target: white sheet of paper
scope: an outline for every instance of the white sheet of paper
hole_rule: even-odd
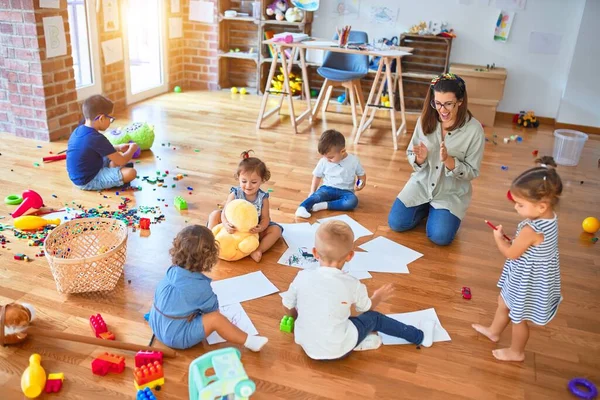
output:
[[[423,256],[423,254],[404,246],[384,237],[380,236],[360,246],[360,248],[368,252],[371,252],[393,258],[399,263],[406,265],[414,261]]]
[[[101,45],[103,53],[105,65],[109,65],[123,60],[123,51],[122,40],[121,37],[102,42]]]
[[[60,0],[40,0],[40,8],[59,8],[60,6]]]
[[[171,12],[172,14],[181,12],[180,11],[180,0],[171,0],[170,3]]]
[[[169,37],[170,39],[179,38],[183,37],[182,22],[182,18],[180,17],[175,17],[173,18],[169,18]]]
[[[68,221],[73,219],[78,215],[82,213],[81,211],[69,208],[69,209],[63,211],[59,211],[47,214],[42,216],[43,218],[48,219],[59,219],[64,222],[64,221]]]
[[[62,16],[43,17],[43,27],[46,46],[46,57],[49,58],[65,55],[67,54],[67,48],[66,37],[64,27],[64,22]]]
[[[307,222],[303,223],[281,224],[283,231],[282,236],[289,248],[290,247],[308,247],[311,251],[314,246],[316,229],[318,228],[318,224],[311,224]]]
[[[364,271],[390,273],[403,273],[408,274],[409,272],[407,265],[403,263],[396,258],[387,256],[378,252],[355,252],[353,259],[347,263],[345,267],[347,266],[349,271]]]
[[[427,309],[408,313],[387,314],[387,316],[408,325],[411,325],[421,329],[421,322],[429,320],[434,320],[437,322],[434,329],[433,342],[450,341],[451,339],[447,331],[443,328],[434,308]],[[379,332],[381,338],[384,345],[410,344],[406,340],[387,335]]]
[[[279,264],[292,267],[304,269],[311,268],[315,268],[319,266],[319,262],[313,257],[301,254],[304,253],[302,252],[311,254],[312,248],[305,247],[291,246],[284,252],[278,261]]]
[[[562,38],[561,34],[538,32],[534,31],[530,33],[529,44],[528,48],[530,53],[544,54],[553,55],[559,54]]]
[[[513,10],[524,10],[526,6],[526,1],[528,0],[496,0],[496,7],[500,9]]]
[[[258,332],[247,314],[240,303],[234,303],[229,305],[221,306],[219,310],[231,323],[249,335],[257,335]],[[226,340],[221,337],[217,332],[214,332],[207,337],[207,341],[209,345],[225,342]]]
[[[385,50],[374,52],[371,54],[378,56],[383,56],[398,57],[405,56],[413,54],[405,51],[397,50],[390,49],[392,50]]]
[[[338,44],[337,42],[333,41],[320,41],[316,40],[312,41],[308,40],[310,41],[305,41],[304,40],[303,45],[309,46],[320,47],[328,47],[337,46]]]
[[[102,0],[102,8],[104,23],[104,32],[119,31],[119,17],[118,0]]]
[[[332,220],[337,220],[342,221],[346,223],[351,227],[355,237],[354,238],[355,241],[359,239],[360,237],[372,235],[373,233],[367,229],[359,223],[346,214],[345,214],[335,216],[321,219],[317,220],[321,223]]]
[[[194,0],[190,0],[189,20],[201,22],[206,23],[214,23],[214,3],[205,1]]]
[[[218,299],[221,306],[229,305],[235,303],[239,303],[269,295],[279,291],[277,287],[260,271],[212,282],[211,285]]]
[[[367,271],[363,271],[351,270],[348,268],[348,264],[346,264],[342,270],[345,273],[354,277],[359,280],[372,278],[372,275]]]

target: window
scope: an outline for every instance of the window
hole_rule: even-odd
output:
[[[74,73],[78,95],[78,99],[82,100],[94,94],[99,94],[102,92],[101,81],[101,72],[99,64],[98,45],[98,38],[95,9],[92,2],[88,0],[67,0]]]

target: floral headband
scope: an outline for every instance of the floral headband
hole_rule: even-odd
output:
[[[464,80],[460,77],[452,73],[445,73],[436,77],[431,80],[430,86],[433,90],[433,87],[441,80],[454,80],[458,82],[459,87],[464,94],[465,90],[465,84]]]

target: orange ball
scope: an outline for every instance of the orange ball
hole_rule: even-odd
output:
[[[597,218],[593,217],[589,217],[583,220],[582,227],[585,232],[592,234],[594,234],[600,230],[600,222]]]

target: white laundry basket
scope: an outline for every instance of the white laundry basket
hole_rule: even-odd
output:
[[[565,129],[558,129],[554,131],[555,142],[554,143],[553,157],[557,164],[567,166],[576,166],[579,162],[582,151],[588,138],[587,134],[578,131]]]

